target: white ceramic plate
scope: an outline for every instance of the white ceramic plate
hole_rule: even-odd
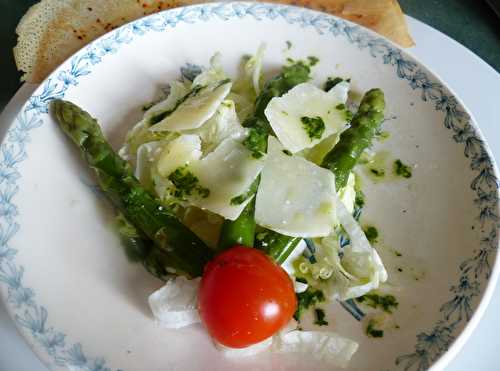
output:
[[[237,363],[225,360],[214,348],[202,328],[197,326],[179,331],[167,331],[155,326],[146,304],[146,296],[161,283],[151,278],[141,267],[128,264],[111,226],[112,215],[91,190],[88,173],[47,112],[47,102],[62,95],[87,109],[100,120],[112,142],[118,146],[126,130],[139,118],[141,105],[155,96],[159,86],[179,76],[179,69],[187,63],[205,64],[214,51],[222,52],[227,69],[233,72],[242,54],[252,53],[263,40],[269,45],[264,68],[275,71],[289,57],[319,56],[321,62],[314,72],[318,82],[331,75],[351,76],[355,89],[361,92],[377,85],[385,91],[388,103],[386,128],[391,134],[390,139],[376,146],[390,152],[392,157],[417,165],[409,182],[363,183],[368,203],[363,219],[377,226],[383,235],[378,247],[386,262],[400,306],[392,318],[400,328],[386,332],[384,339],[367,339],[362,324],[336,304],[329,312],[331,328],[360,342],[360,348],[350,365],[353,370],[427,369],[455,343],[478,306],[489,282],[497,278],[499,267],[495,264],[498,241],[498,183],[491,157],[464,108],[453,94],[428,70],[388,42],[359,27],[327,15],[298,8],[251,3],[205,5],[169,11],[141,20],[111,33],[80,52],[58,69],[31,97],[7,135],[1,149],[0,174],[0,286],[9,311],[37,354],[54,369],[195,370],[269,369],[328,369],[310,359],[267,355]],[[286,39],[294,44],[290,52],[284,52]],[[402,251],[403,257],[396,257],[392,250]]]

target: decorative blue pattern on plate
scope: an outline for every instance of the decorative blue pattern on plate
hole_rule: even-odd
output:
[[[392,66],[400,79],[407,80],[410,88],[421,92],[421,99],[445,114],[443,125],[452,132],[453,141],[464,146],[464,154],[470,161],[470,166],[476,175],[471,181],[471,188],[476,194],[477,217],[482,237],[473,256],[459,266],[457,284],[450,287],[450,300],[440,307],[441,318],[429,331],[418,334],[414,352],[396,358],[395,364],[406,370],[425,370],[445,352],[456,338],[455,330],[470,320],[473,310],[473,302],[487,282],[492,270],[491,262],[498,248],[498,191],[499,183],[494,170],[494,165],[482,141],[470,123],[467,113],[461,110],[455,98],[438,82],[434,81],[411,60],[403,56],[401,52],[387,41],[360,27],[328,15],[297,7],[252,3],[214,3],[170,10],[126,25],[86,47],[71,59],[69,68],[52,75],[42,86],[41,92],[31,97],[17,118],[16,125],[11,128],[1,147],[0,168],[0,282],[7,287],[7,300],[18,324],[31,333],[33,341],[44,349],[55,365],[69,365],[81,370],[96,371],[111,371],[103,358],[91,358],[85,355],[80,343],[71,343],[64,334],[49,326],[47,309],[36,302],[35,291],[23,285],[24,268],[16,263],[16,250],[8,246],[9,242],[20,228],[16,220],[18,213],[14,198],[19,189],[17,183],[20,177],[18,165],[28,157],[27,147],[30,140],[30,132],[42,124],[41,115],[48,114],[48,106],[51,100],[64,97],[65,93],[74,86],[108,55],[115,53],[124,45],[151,32],[162,32],[183,23],[191,24],[215,19],[222,21],[250,17],[257,21],[279,19],[291,24],[313,29],[320,34],[328,34],[334,37],[343,37],[384,64]],[[192,75],[194,66],[187,66],[184,73],[187,79]]]

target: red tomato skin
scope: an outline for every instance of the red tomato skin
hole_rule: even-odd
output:
[[[291,319],[297,307],[297,301],[294,290],[293,283],[285,271],[262,252],[256,249],[242,246],[235,246],[219,255],[206,265],[201,282],[199,297],[199,310],[201,319],[211,336],[217,341],[223,345],[234,348],[243,348],[262,341],[273,335],[287,324]]]

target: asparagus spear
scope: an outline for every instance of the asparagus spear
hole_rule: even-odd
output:
[[[324,168],[330,169],[335,175],[336,179],[336,188],[339,189],[345,187],[350,173],[356,164],[364,150],[369,147],[376,132],[383,120],[384,116],[385,102],[383,92],[379,89],[372,89],[367,92],[362,99],[359,109],[351,121],[351,127],[341,134],[339,142],[325,157],[321,165]]]
[[[306,64],[302,62],[298,62],[292,65],[284,67],[282,72],[267,82],[262,91],[256,100],[255,113],[242,124],[251,129],[248,137],[244,143],[254,153],[254,157],[258,157],[267,151],[267,136],[272,133],[271,127],[264,113],[265,109],[272,98],[283,95],[295,86],[310,80],[310,67]],[[218,246],[218,250],[222,250],[237,244],[248,246],[253,246],[256,225],[254,219],[255,197],[246,207],[240,215],[235,221],[226,220],[223,225]],[[255,188],[254,195],[256,192],[259,180],[257,180],[257,185]]]
[[[177,273],[192,277],[201,276],[205,264],[212,256],[212,251],[192,232],[177,219],[173,212],[167,209],[156,199],[142,187],[134,176],[129,164],[116,154],[104,137],[96,120],[87,113],[72,103],[61,100],[54,100],[52,106],[56,117],[61,128],[65,133],[78,147],[87,163],[96,173],[100,187],[111,201],[135,227],[154,243],[157,256],[161,256],[164,268],[169,267]]]

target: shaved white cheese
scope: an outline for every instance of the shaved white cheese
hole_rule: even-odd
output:
[[[168,328],[176,329],[200,322],[197,306],[200,278],[189,280],[184,277],[180,276],[168,280],[164,286],[150,295],[148,299],[151,310],[154,316],[161,326]]]
[[[281,332],[275,339],[273,343],[273,351],[280,353],[288,353],[303,354],[314,358],[333,366],[346,367],[351,358],[358,348],[358,344],[350,339],[341,336],[333,332],[315,331],[305,331],[293,330],[288,332]]]
[[[243,348],[233,348],[227,347],[221,344],[214,341],[214,343],[217,349],[222,352],[225,357],[230,358],[242,358],[256,355],[270,349],[273,344],[273,337],[269,338],[256,344]]]
[[[299,237],[312,237],[327,236],[331,233],[335,220],[335,177],[330,171],[322,168],[300,157],[294,156],[289,156],[283,152],[283,148],[277,140],[271,136],[268,142],[268,157],[261,176],[261,180],[257,195],[255,217],[257,223],[262,226],[288,236]]]
[[[215,114],[201,127],[193,132],[201,137],[203,150],[206,153],[210,152],[218,146],[224,139],[229,138],[237,140],[242,140],[246,135],[246,129],[243,128],[236,113],[235,104],[232,100],[225,100],[218,108]]]
[[[209,154],[201,160],[190,165],[190,169],[194,175],[198,178],[200,186],[208,189],[210,193],[207,198],[193,197],[189,201],[194,205],[225,217],[226,219],[235,220],[239,215],[251,198],[238,205],[231,202],[232,199],[245,193],[259,174],[264,166],[265,158],[255,159],[250,151],[241,143],[233,139],[226,139],[217,147],[215,151]]]
[[[201,88],[196,94],[194,93],[190,96],[181,104],[166,118],[150,128],[151,131],[182,131],[195,129],[201,126],[214,115],[219,106],[229,93],[233,84],[229,82],[221,85],[216,84]]]
[[[151,164],[155,156],[161,145],[161,141],[155,141],[153,142],[145,143],[138,147],[137,154],[136,163],[134,175],[142,184],[146,184],[151,181]]]
[[[181,136],[168,143],[162,150],[159,156],[156,164],[158,173],[162,176],[167,177],[178,168],[197,160],[202,157],[200,136],[194,135],[181,135]]]
[[[324,139],[329,137],[334,134],[342,131],[347,125],[345,110],[340,108],[340,104],[345,104],[349,87],[348,82],[342,82],[337,85],[330,91],[326,92],[309,83],[299,84],[281,97],[276,97],[272,99],[265,110],[265,114],[278,138],[285,148],[294,153],[298,152],[304,149],[313,147]],[[318,131],[316,136],[311,137],[312,133],[307,131],[308,126],[303,123],[303,118],[309,118],[313,119],[320,118],[324,125],[324,129]]]

